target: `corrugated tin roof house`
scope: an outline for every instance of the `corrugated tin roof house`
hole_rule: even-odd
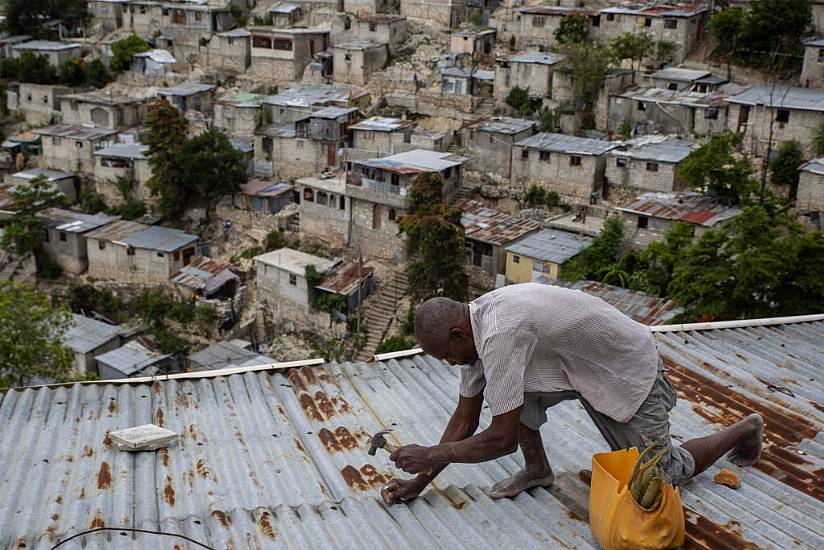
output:
[[[155,529],[182,534],[210,547],[425,548],[598,548],[586,522],[588,489],[577,473],[590,465],[590,455],[608,448],[578,403],[570,400],[550,409],[543,436],[557,478],[552,489],[535,488],[511,499],[491,500],[484,492],[499,480],[523,468],[520,458],[513,455],[477,465],[451,464],[419,499],[386,508],[378,493],[390,478],[407,476],[392,466],[385,451],[368,456],[369,435],[392,426],[392,442],[434,445],[453,412],[458,395],[459,369],[419,354],[375,363],[284,365],[130,380],[126,383],[89,383],[8,391],[0,395],[0,461],[3,465],[0,547],[48,547],[94,526]],[[819,549],[824,543],[824,492],[819,481],[824,458],[821,442],[824,425],[824,383],[818,374],[824,369],[824,321],[772,320],[773,324],[748,326],[746,322],[688,327],[658,327],[654,335],[680,401],[671,414],[672,433],[679,441],[704,435],[756,411],[766,418],[764,452],[756,467],[739,469],[724,459],[680,489],[686,515],[687,547],[706,550],[756,548]],[[109,432],[151,422],[180,434],[174,445],[154,452],[129,453],[115,449]],[[123,546],[172,548],[180,539],[113,530],[87,534],[72,541],[88,548]],[[738,491],[712,482],[720,467],[733,469],[743,480]],[[489,423],[488,409],[482,410],[481,425]]]

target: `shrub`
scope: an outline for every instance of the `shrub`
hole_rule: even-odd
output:
[[[530,206],[535,206],[545,204],[547,199],[545,189],[536,185],[531,185],[528,189],[524,197],[525,202]]]
[[[416,342],[414,338],[406,337],[401,335],[397,335],[381,340],[375,351],[376,354],[383,353],[388,353],[396,351],[400,351],[410,349],[415,347]]]

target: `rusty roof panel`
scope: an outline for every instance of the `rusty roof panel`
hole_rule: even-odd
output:
[[[361,547],[595,548],[595,543],[576,506],[586,504],[587,491],[576,475],[605,444],[577,402],[567,402],[551,409],[544,439],[558,478],[554,489],[535,489],[512,500],[490,501],[482,491],[521,466],[521,458],[513,455],[479,465],[452,465],[420,500],[386,509],[377,494],[383,481],[398,474],[381,450],[374,458],[366,454],[367,434],[392,426],[394,443],[434,444],[451,414],[457,396],[458,370],[424,355],[385,363],[351,363],[279,372],[249,372],[230,376],[136,384],[99,384],[11,391],[0,396],[0,464],[5,466],[0,481],[0,548],[22,543],[43,548],[90,526],[130,526],[183,533],[216,548]],[[713,483],[714,467],[683,488],[689,548],[824,548],[824,506],[820,486],[824,461],[824,382],[820,375],[824,367],[824,321],[753,328],[655,333],[681,399],[671,415],[673,435],[680,440],[704,435],[755,409],[767,418],[765,459],[757,468],[735,469],[744,481],[737,491]],[[107,434],[112,430],[152,422],[180,433],[178,445],[156,452],[133,454],[115,451]],[[178,540],[113,532],[85,536],[85,548],[157,546],[171,550]],[[488,409],[483,410],[481,425],[489,423]]]
[[[505,245],[517,240],[543,227],[539,221],[528,219],[521,219],[487,208],[477,201],[463,199],[455,202],[455,208],[462,210],[462,224],[465,230],[465,237],[495,245]]]

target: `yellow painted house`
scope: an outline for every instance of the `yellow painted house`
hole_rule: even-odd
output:
[[[556,280],[561,277],[562,265],[567,261],[589,246],[592,240],[590,237],[555,229],[546,229],[534,233],[506,247],[506,264],[505,271],[507,284],[513,284],[531,282],[541,279],[551,279]]]

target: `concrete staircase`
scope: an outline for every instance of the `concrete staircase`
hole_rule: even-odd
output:
[[[408,284],[405,272],[398,272],[391,280],[386,283],[370,298],[363,318],[367,328],[367,344],[357,353],[356,360],[361,361],[369,360],[373,355],[384,334],[390,326],[396,313],[398,303],[403,297],[407,289]]]
[[[483,98],[479,105],[475,108],[474,114],[481,118],[490,117],[494,115],[495,102],[494,98]]]

